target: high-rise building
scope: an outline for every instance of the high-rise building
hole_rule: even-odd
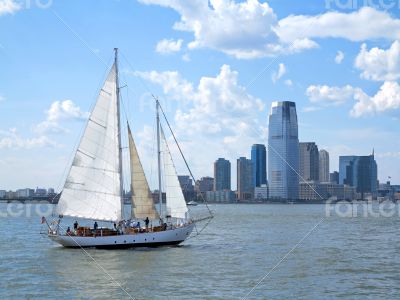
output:
[[[298,175],[299,169],[299,151],[298,128],[296,109],[295,102],[283,101],[285,102],[272,102],[271,111],[269,117],[269,133],[268,142],[269,146],[268,153],[268,171],[269,193],[270,198],[280,198],[293,200],[298,199],[299,183],[299,179]]]
[[[240,157],[237,161],[237,191],[238,199],[243,200],[247,200],[252,198],[254,190],[253,187],[253,174],[252,167],[253,169],[252,161],[244,157]]]
[[[190,176],[186,175],[179,175],[178,178],[182,191],[186,201],[190,201],[194,199],[195,197],[195,193],[194,189],[193,182]]]
[[[266,149],[265,145],[261,144],[254,144],[251,149],[251,159],[253,166],[253,187],[261,187],[259,186],[264,185],[267,183],[266,172]]]
[[[218,160],[214,162],[214,183],[213,190],[216,191],[231,190],[231,165],[230,161],[223,158],[219,158]]]
[[[329,153],[325,150],[320,150],[319,153],[319,181],[322,182],[330,182],[329,163]]]
[[[299,166],[300,182],[309,181],[319,181],[319,155],[318,146],[313,142],[300,142],[299,145],[300,152],[299,153]]]
[[[339,156],[339,184],[345,184],[356,187],[356,192],[361,194],[361,198],[364,199],[364,195],[367,194],[376,195],[377,191],[378,182],[377,177],[377,166],[376,162],[374,158],[374,154],[367,156]]]
[[[205,192],[213,190],[214,178],[210,177],[203,177],[199,180],[196,180],[195,187],[195,191],[198,193],[204,193],[205,196]]]
[[[332,183],[339,184],[339,172],[335,171],[331,173],[330,174],[330,180],[328,180]]]

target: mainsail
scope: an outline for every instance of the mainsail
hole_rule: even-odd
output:
[[[118,111],[117,82],[116,65],[114,64],[110,71],[106,80],[101,90],[96,103],[90,116],[85,130],[76,153],[69,173],[67,177],[57,209],[59,214],[96,220],[116,221],[122,219],[121,194],[119,167],[119,148]]]
[[[175,218],[180,218],[184,219],[187,217],[186,214],[188,210],[180,184],[178,178],[177,174],[172,158],[165,136],[163,131],[161,127],[161,151],[163,159],[164,169],[165,190],[166,194],[166,198],[167,214]]]
[[[139,219],[143,219],[147,217],[150,219],[159,219],[159,214],[155,208],[151,193],[148,184],[137,150],[129,125],[128,126],[128,135],[130,156],[131,178],[131,182],[132,196],[131,200],[132,204],[132,217]]]

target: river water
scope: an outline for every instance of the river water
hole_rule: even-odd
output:
[[[392,215],[344,217],[321,205],[214,205],[215,217],[200,236],[187,240],[182,246],[151,249],[110,250],[82,249],[65,249],[51,242],[40,230],[45,228],[40,223],[40,215],[49,205],[8,206],[3,203],[0,207],[0,299],[215,299],[241,299],[251,292],[246,299],[376,299],[400,299],[400,219],[397,211]],[[65,225],[72,225],[73,220],[64,220]],[[262,281],[252,292],[251,289],[264,277]],[[285,256],[300,241],[298,247]],[[202,210],[200,205],[193,210]]]

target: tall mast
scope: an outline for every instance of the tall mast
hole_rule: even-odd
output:
[[[162,198],[161,179],[161,160],[160,141],[160,127],[159,108],[159,102],[157,98],[156,100],[156,108],[157,128],[157,143],[158,163],[158,173],[159,193],[159,212],[161,219],[162,217]]]
[[[120,182],[121,204],[121,219],[124,219],[124,200],[123,179],[122,157],[122,153],[121,132],[122,134],[121,127],[120,102],[120,89],[119,84],[118,63],[118,48],[114,48],[115,54],[115,61],[114,61],[116,76],[116,84],[117,106],[117,124],[118,132],[119,154],[119,178]]]

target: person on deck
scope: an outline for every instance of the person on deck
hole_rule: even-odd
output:
[[[71,230],[69,226],[68,225],[66,232],[68,236],[71,232]]]
[[[94,229],[97,230],[98,229],[98,225],[96,220],[94,224]]]
[[[149,223],[150,222],[148,217],[146,217],[145,221],[146,231],[148,229]]]
[[[75,232],[78,228],[78,223],[76,220],[73,225],[74,225],[74,230]]]

